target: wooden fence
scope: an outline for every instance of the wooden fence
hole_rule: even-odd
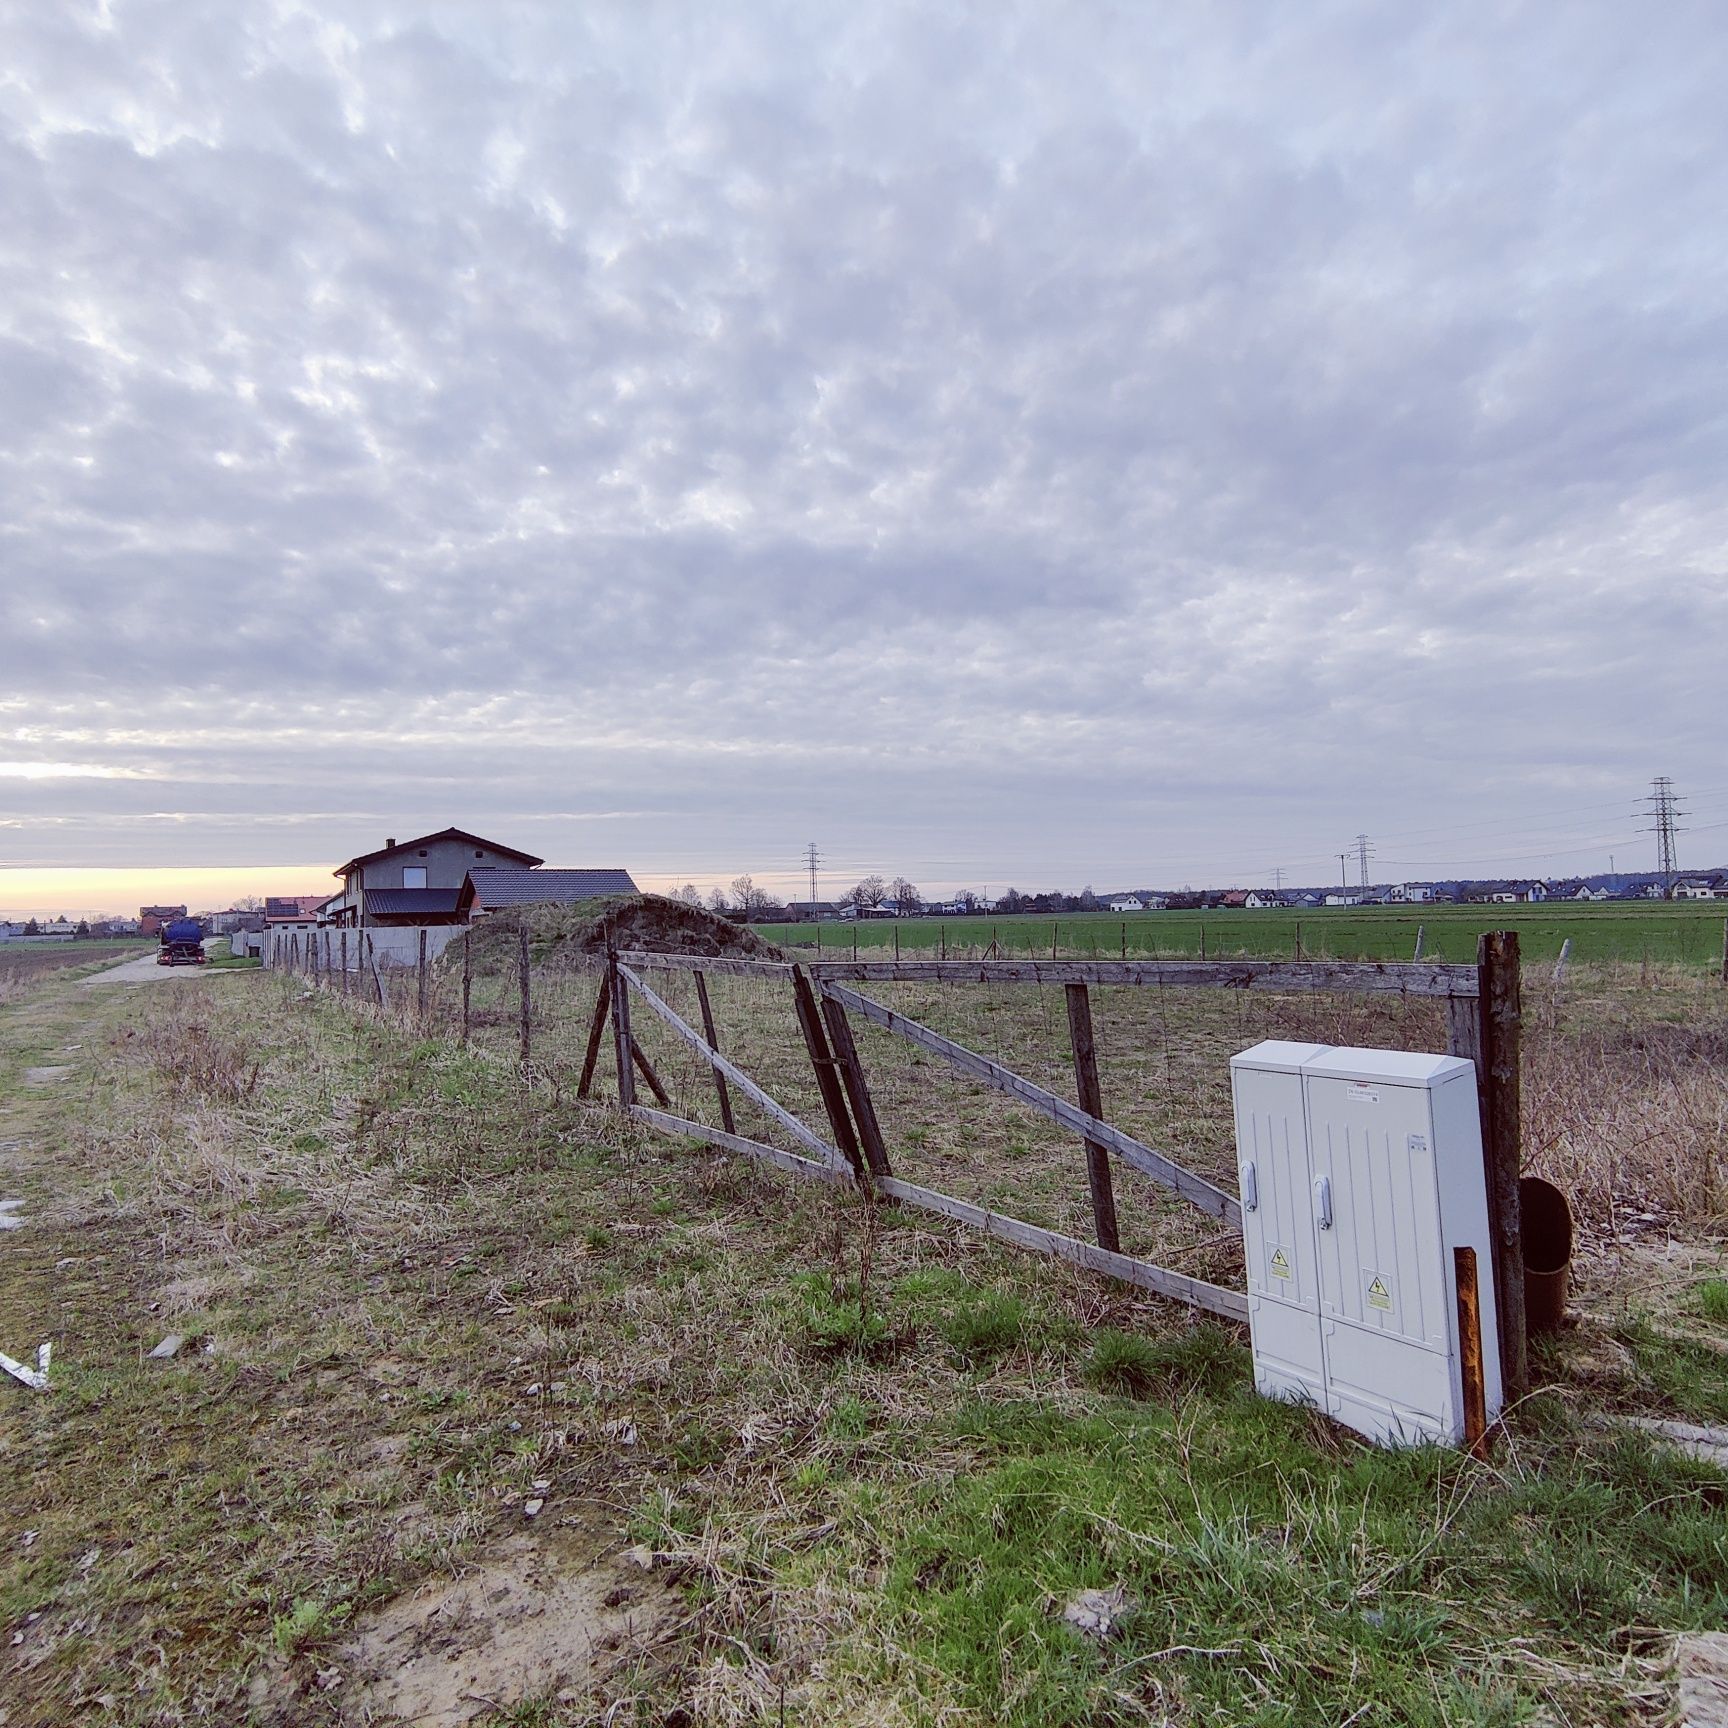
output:
[[[590,973],[598,985],[583,1044],[576,1096],[591,1098],[610,1026],[619,1105],[643,1125],[760,1160],[806,1180],[851,1186],[868,1199],[927,1209],[1005,1240],[1235,1320],[1247,1318],[1247,1295],[1122,1251],[1112,1164],[1119,1161],[1236,1233],[1242,1225],[1239,1200],[1168,1150],[1150,1146],[1103,1117],[1090,993],[1095,986],[1263,993],[1284,996],[1321,992],[1436,999],[1445,1011],[1448,1051],[1473,1061],[1478,1074],[1503,1377],[1509,1401],[1528,1390],[1519,1196],[1520,975],[1517,933],[1496,931],[1480,937],[1477,964],[1284,961],[916,960],[777,962],[632,951],[581,959],[562,968],[568,983]],[[852,1028],[855,1016],[1038,1113],[1074,1135],[1082,1145],[1094,1241],[1066,1235],[896,1175]],[[897,982],[1059,986],[1064,994],[1074,1074],[1074,1102],[856,988]],[[711,976],[747,977],[788,992],[826,1121],[814,1127],[724,1053],[707,985]],[[277,962],[332,988],[396,1008],[431,1030],[435,988],[423,938],[413,966],[383,965],[362,932],[327,930],[294,935]],[[670,1093],[631,1026],[636,1004],[663,1023],[710,1073],[721,1126],[675,1112]],[[495,1030],[507,1002],[516,1054],[526,1071],[536,1058],[537,1014],[528,932],[522,929],[508,985],[488,1016]],[[655,975],[691,974],[702,1025],[691,1025],[650,982]],[[796,1151],[738,1132],[734,1098],[747,1099],[784,1133]],[[466,1044],[476,1021],[470,940],[461,942],[460,1034]]]

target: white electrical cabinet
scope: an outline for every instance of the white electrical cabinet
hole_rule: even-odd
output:
[[[1465,1401],[1455,1249],[1474,1249],[1485,1416],[1493,1421],[1502,1400],[1484,1165],[1474,1066],[1456,1057],[1269,1040],[1239,1054],[1231,1062],[1256,1388],[1265,1395],[1308,1402],[1380,1443],[1461,1442],[1465,1435]]]

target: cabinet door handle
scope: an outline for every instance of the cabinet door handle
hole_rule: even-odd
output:
[[[1249,1161],[1243,1167],[1241,1175],[1242,1189],[1242,1203],[1244,1212],[1249,1213],[1256,1211],[1258,1206],[1257,1171],[1255,1161]]]
[[[1322,1175],[1314,1182],[1314,1195],[1319,1228],[1323,1230],[1331,1229],[1333,1222],[1331,1187],[1329,1176]]]

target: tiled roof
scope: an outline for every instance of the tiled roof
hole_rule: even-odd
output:
[[[455,912],[460,891],[456,889],[394,889],[366,889],[364,896],[364,911],[367,916],[446,915]]]
[[[473,886],[476,903],[485,908],[552,902],[561,904],[610,895],[636,895],[639,891],[626,869],[515,869],[496,867],[482,867],[469,870],[468,881]]]
[[[456,841],[504,856],[519,859],[527,866],[539,865],[543,861],[531,854],[486,839],[455,827],[449,827],[444,830],[408,839],[353,858],[335,871],[336,876],[345,878],[358,868],[383,858],[429,846],[436,842]]]

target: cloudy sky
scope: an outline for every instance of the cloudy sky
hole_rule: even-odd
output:
[[[627,865],[646,883],[754,876],[787,891],[813,838],[835,889],[873,868],[942,888],[1326,882],[1355,833],[1371,835],[1378,877],[1582,870],[1653,863],[1636,799],[1668,773],[1691,809],[1682,863],[1728,860],[1723,674],[1728,637],[1728,18],[1719,5],[1264,5],[448,4],[379,0],[0,0],[0,864],[0,909],[47,909],[58,870],[88,904],[127,904],[128,871],[227,865],[286,890],[393,836],[457,823],[568,864]]]

